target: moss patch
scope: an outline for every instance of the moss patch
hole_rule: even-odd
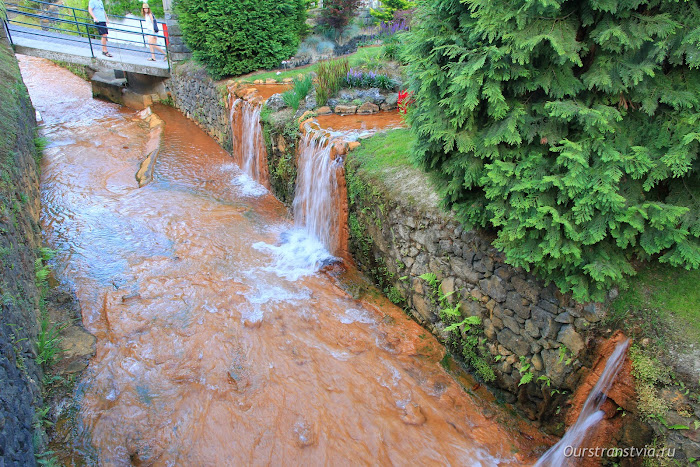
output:
[[[619,297],[613,304],[613,310],[616,316],[621,317],[626,314],[637,316],[647,321],[649,325],[660,324],[678,338],[685,339],[695,343],[700,342],[700,270],[686,270],[658,264],[649,264],[630,281],[631,285],[628,289],[621,292]]]

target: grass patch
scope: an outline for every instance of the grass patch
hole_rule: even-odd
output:
[[[370,173],[377,173],[387,169],[406,167],[415,167],[409,157],[415,137],[409,129],[396,129],[385,132],[378,133],[367,139],[363,140],[361,146],[353,152],[353,159],[357,160],[363,169]]]
[[[283,71],[278,76],[277,71],[265,71],[245,76],[241,78],[241,82],[252,82],[259,79],[264,80],[270,78],[281,80],[285,78],[292,78],[296,77],[300,74],[307,74],[311,72],[316,72],[320,62],[318,62],[303,68],[299,68]],[[379,61],[383,59],[383,52],[381,47],[361,47],[354,53],[344,57],[348,59],[350,67],[356,67]]]
[[[700,270],[687,270],[659,264],[649,264],[634,277],[630,281],[630,287],[626,290],[621,291],[619,296],[612,305],[613,318],[623,320],[630,315],[637,317],[644,322],[641,326],[656,327],[660,325],[682,338],[695,342],[700,342],[700,275]]]
[[[82,65],[78,65],[58,60],[50,60],[55,64],[61,67],[66,69],[75,75],[82,79],[86,81],[90,81],[90,78],[88,74],[86,69],[87,67]]]
[[[300,102],[304,100],[312,87],[312,80],[310,75],[307,75],[302,78],[295,78],[293,88],[283,93],[282,98],[286,105],[296,110],[298,109]]]

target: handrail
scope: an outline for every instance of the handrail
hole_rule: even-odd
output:
[[[35,5],[21,5],[14,2],[6,2],[6,11],[4,25],[8,32],[8,37],[12,44],[12,37],[10,36],[11,24],[21,25],[21,29],[14,28],[14,32],[53,39],[55,41],[63,41],[76,42],[89,46],[92,57],[95,57],[93,49],[93,39],[101,38],[96,32],[96,25],[92,22],[78,16],[85,16],[90,12],[84,9],[63,6],[37,0],[29,0]],[[151,54],[145,37],[154,37],[163,39],[166,56],[168,55],[168,46],[165,34],[158,34],[144,31],[143,24],[145,20],[141,18],[110,15],[110,19],[120,18],[130,21],[137,20],[137,24],[130,25],[126,24],[121,27],[116,27],[109,23],[109,31],[120,33],[119,37],[111,39],[110,48],[138,53]],[[39,25],[32,22],[22,21],[23,18],[32,19],[47,20],[44,24]],[[46,5],[55,10],[47,14],[45,10],[37,7],[37,5]],[[19,17],[10,18],[10,14],[19,15]],[[69,10],[71,13],[66,13],[60,9]],[[139,40],[134,40],[131,36],[137,36]],[[69,30],[65,26],[74,26]],[[134,44],[138,44],[138,48],[135,48]]]
[[[46,5],[52,7],[62,8],[80,11],[84,12],[89,14],[89,10],[73,7],[62,5],[58,5],[54,3],[45,2],[40,0],[29,0],[34,3]],[[126,16],[114,15],[109,14],[111,15],[107,15],[113,18],[132,19],[138,19],[143,22],[145,20],[138,18],[131,18]],[[22,5],[10,2],[4,2],[8,5],[12,5],[21,8],[29,8]]]
[[[9,21],[7,16],[7,12],[5,10],[5,17],[0,19],[3,23],[3,27],[4,27],[7,34],[7,38],[9,41],[11,45],[12,43],[12,38],[9,27]]]
[[[51,21],[68,24],[80,25],[92,28],[94,28],[95,24],[91,23],[67,20],[44,15],[40,15],[32,13],[18,11],[9,9],[6,11],[20,14],[24,16],[32,17],[42,19],[50,19]],[[128,34],[137,35],[152,36],[165,39],[165,36],[159,34],[143,32],[137,32],[127,29],[118,28],[110,26],[110,30],[123,32]],[[10,22],[20,24],[24,24],[32,26],[38,26],[33,24],[19,21],[13,19],[8,21]],[[62,31],[66,31],[65,29],[55,28],[48,26],[41,26],[41,28],[50,29],[54,29]],[[143,43],[138,41],[132,41],[124,39],[117,39],[123,41],[137,43]],[[100,37],[96,34],[92,34],[93,37]]]

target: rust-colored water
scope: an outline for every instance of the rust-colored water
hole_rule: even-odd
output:
[[[317,119],[321,128],[333,131],[362,130],[372,131],[385,129],[400,128],[405,126],[401,115],[396,111],[382,111],[377,113],[365,115],[354,114],[352,115],[343,115],[333,114],[318,116]]]
[[[257,89],[259,95],[265,100],[269,99],[273,95],[279,93],[283,93],[288,90],[292,88],[292,86],[288,84],[260,84],[252,86]]]
[[[62,69],[40,59],[22,58],[21,67],[33,101],[47,122],[42,133],[52,141],[42,164],[43,226],[50,245],[58,250],[56,276],[73,285],[81,304],[84,325],[97,336],[97,350],[80,386],[83,435],[93,443],[102,465],[175,465],[198,466],[251,465],[522,465],[533,446],[515,427],[498,424],[478,400],[465,393],[437,363],[444,352],[432,336],[390,304],[372,305],[348,297],[343,280],[306,270],[298,250],[277,246],[292,226],[282,205],[269,194],[251,194],[232,182],[239,174],[230,157],[200,130],[170,107],[155,109],[166,123],[163,144],[153,183],[139,189],[134,178],[147,132],[131,112],[90,98],[89,86]]]

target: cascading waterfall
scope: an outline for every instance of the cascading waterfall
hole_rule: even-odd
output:
[[[332,254],[342,254],[342,241],[341,227],[345,220],[341,214],[346,211],[338,205],[343,202],[343,194],[338,179],[343,175],[338,173],[343,171],[342,157],[333,157],[333,145],[328,137],[315,131],[309,131],[303,137],[300,143],[298,155],[298,167],[293,210],[296,226],[305,229],[308,234],[315,236]]]
[[[232,132],[232,152],[236,162],[244,173],[257,182],[269,189],[269,180],[267,162],[267,155],[260,120],[260,114],[262,106],[240,99],[231,97],[230,102],[230,121]]]
[[[596,426],[604,418],[604,413],[600,408],[607,398],[607,394],[611,387],[625,360],[629,340],[625,340],[617,345],[607,362],[604,370],[596,384],[589,394],[579,415],[574,425],[569,428],[562,439],[548,450],[536,463],[534,467],[548,467],[573,466],[577,460],[569,455],[580,447],[592,427]]]

